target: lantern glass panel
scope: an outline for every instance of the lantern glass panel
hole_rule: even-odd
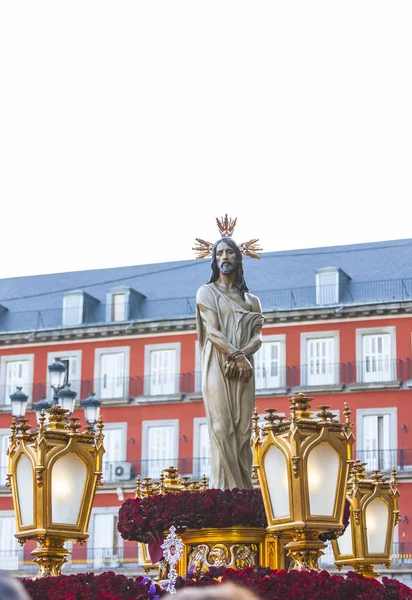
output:
[[[53,523],[59,523],[71,525],[77,525],[87,479],[87,467],[83,460],[74,452],[70,452],[57,460],[52,469],[51,481],[52,493],[52,515],[51,519]]]
[[[16,469],[16,476],[17,492],[20,511],[21,525],[26,526],[33,525],[34,521],[34,484],[32,463],[26,455],[22,454],[18,462]]]
[[[307,466],[309,494],[310,514],[318,516],[334,516],[335,503],[340,464],[340,459],[338,454],[328,442],[322,442],[313,448],[308,455]]]
[[[351,523],[349,523],[343,535],[337,539],[337,543],[339,550],[339,554],[343,556],[352,556],[353,554],[352,536]]]
[[[289,486],[288,473],[286,457],[282,451],[277,446],[271,445],[265,456],[263,466],[266,477],[273,515],[274,519],[286,518],[290,517]]]
[[[388,505],[380,498],[374,498],[366,507],[365,512],[367,535],[367,546],[369,554],[377,554],[385,552],[387,529],[388,529],[389,513]]]

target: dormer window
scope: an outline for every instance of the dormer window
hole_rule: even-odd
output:
[[[111,319],[114,322],[121,322],[126,320],[126,295],[123,293],[116,293],[112,295],[112,305],[111,309],[112,314]]]
[[[107,294],[106,299],[106,322],[123,322],[132,320],[137,317],[140,303],[145,297],[145,296],[131,288],[124,286],[120,286],[110,290]]]
[[[67,293],[63,298],[63,317],[62,322],[63,326],[73,326],[81,324],[83,321],[83,303],[84,297],[83,293],[79,292]]]
[[[316,275],[316,305],[323,306],[334,305],[343,302],[346,294],[349,276],[337,267],[325,267],[317,270]]]
[[[95,310],[99,301],[87,293],[80,290],[76,290],[66,293],[63,297],[63,304],[62,325],[68,327],[76,326],[95,320]]]

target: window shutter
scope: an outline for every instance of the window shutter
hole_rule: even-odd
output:
[[[367,463],[367,470],[376,470],[378,467],[378,417],[375,415],[365,415],[362,420],[363,432],[363,445],[362,460]]]
[[[151,352],[150,363],[150,379],[151,383],[150,390],[150,395],[157,395],[172,394],[176,392],[175,380],[176,376],[175,370],[176,368],[176,350],[172,349],[168,349],[166,350],[154,350]]]
[[[197,460],[196,471],[198,477],[202,477],[204,475],[209,478],[210,474],[210,441],[207,423],[201,423],[198,429],[199,441],[198,448],[199,456]]]
[[[177,457],[174,456],[175,450],[175,434],[176,430],[174,426],[152,426],[148,428],[148,439],[147,456],[149,461],[148,466],[149,477],[158,479],[160,475],[161,470],[171,466],[171,463],[174,462]]]
[[[335,362],[334,349],[334,338],[328,336],[327,338],[307,339],[306,354],[307,358],[306,373],[307,385],[330,385],[338,382],[337,371],[337,366]]]
[[[22,391],[28,395],[29,395],[29,360],[23,360],[21,361],[11,361],[7,362],[6,371],[6,391],[5,404],[10,404],[11,402],[9,396],[16,391],[16,387],[22,387]]]
[[[119,352],[115,353],[107,353],[101,355],[101,377],[100,394],[102,399],[113,398],[120,398],[124,396],[124,373],[125,357],[123,352]]]

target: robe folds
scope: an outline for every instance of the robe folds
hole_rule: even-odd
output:
[[[211,449],[211,476],[210,487],[223,489],[244,488],[252,488],[251,473],[253,455],[250,443],[255,390],[254,376],[247,382],[236,379],[227,379],[224,374],[224,364],[227,359],[226,355],[216,348],[207,338],[206,324],[200,313],[199,304],[216,313],[220,331],[235,348],[240,349],[249,341],[256,326],[263,324],[263,314],[255,312],[247,311],[212,283],[204,285],[198,290],[196,298],[197,308],[197,329],[202,361],[202,389]],[[252,358],[248,357],[253,366]]]

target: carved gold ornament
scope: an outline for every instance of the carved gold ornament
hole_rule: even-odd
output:
[[[217,227],[222,238],[231,238],[237,222],[237,218],[231,219],[226,213],[225,216],[220,219],[216,218]],[[262,248],[260,248],[258,239],[252,239],[239,245],[239,249],[242,254],[259,260],[260,256],[257,253],[262,252]],[[196,244],[192,249],[196,252],[196,259],[203,259],[212,256],[212,252],[214,244],[199,238],[195,238]]]

